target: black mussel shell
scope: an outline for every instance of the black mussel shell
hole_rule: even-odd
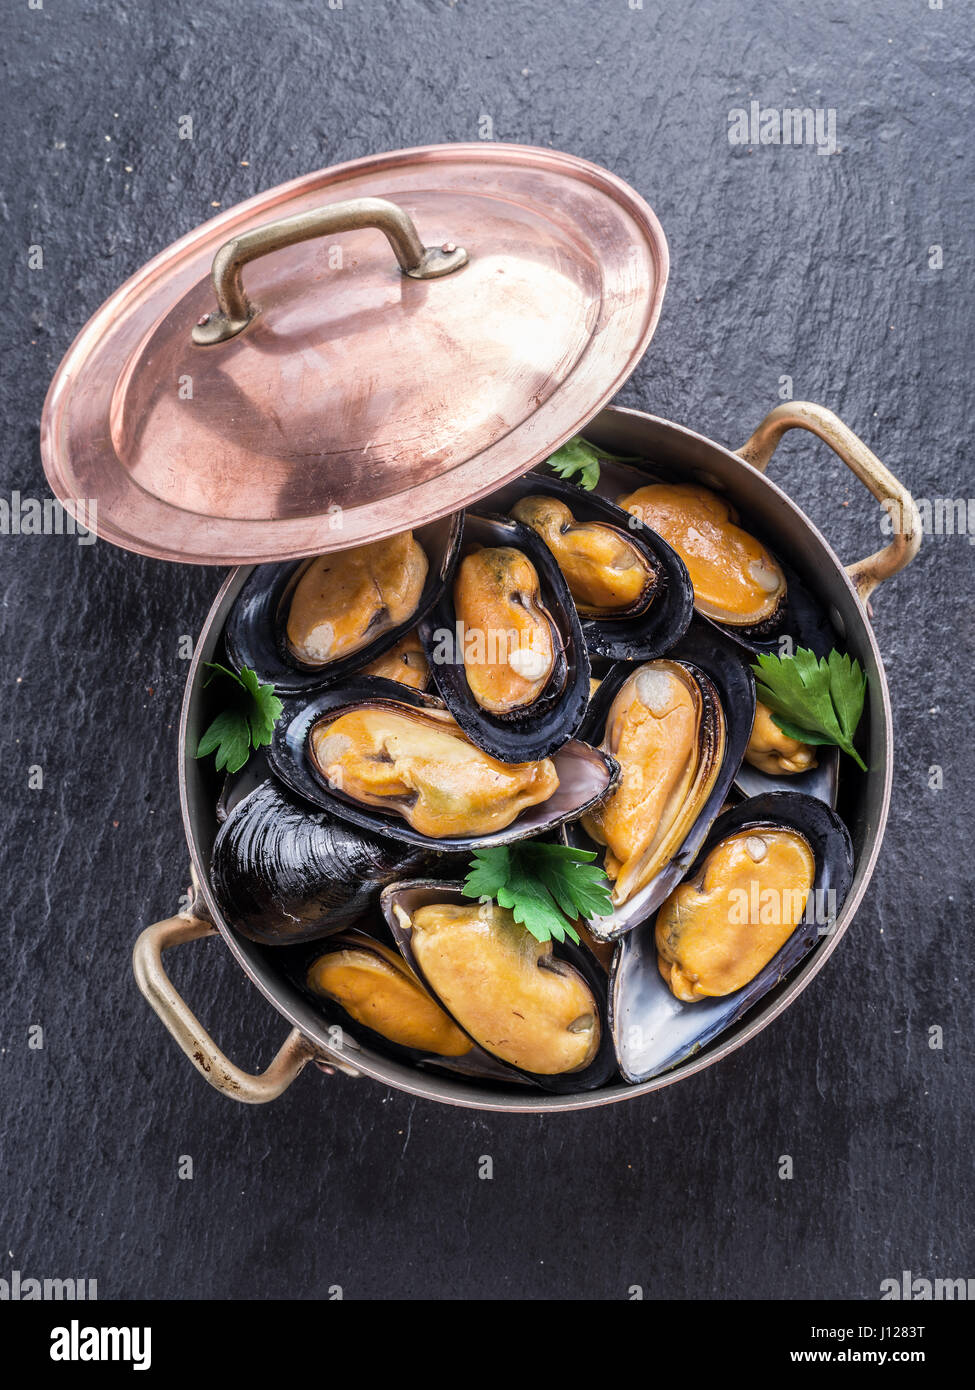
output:
[[[600,1015],[600,1043],[595,1057],[585,1069],[560,1075],[542,1075],[521,1070],[499,1060],[498,1064],[514,1075],[529,1080],[542,1089],[561,1094],[594,1089],[604,1085],[616,1076],[615,1051],[608,1016],[607,982],[605,973],[588,949],[567,940],[563,943],[553,942],[553,954],[571,964],[583,978],[594,995]],[[422,906],[448,901],[472,907],[474,900],[464,895],[461,883],[419,879],[390,885],[381,895],[380,902],[389,929],[406,961],[435,998],[439,998],[427,981],[413,954],[411,942],[412,930],[400,921],[394,909],[398,905],[408,913]],[[454,1019],[464,1032],[463,1025]]]
[[[763,530],[742,516],[739,524],[766,547],[783,571],[786,581],[786,594],[776,611],[762,623],[749,627],[721,623],[702,614],[695,615],[702,621],[709,623],[748,651],[782,654],[782,638],[789,637],[794,646],[804,646],[823,657],[836,643],[836,634],[826,610],[792,566],[784,560],[779,545],[770,543]],[[602,466],[597,492],[614,502],[621,493],[655,482],[689,483],[706,487],[724,497],[720,485],[650,461],[635,466],[608,460]]]
[[[825,656],[837,645],[838,637],[826,610],[791,566],[768,545],[785,575],[787,587],[785,599],[768,627],[740,628],[699,615],[702,620],[729,637],[744,649],[745,653],[783,655],[787,650],[802,647],[812,650],[817,657]],[[765,544],[763,534],[750,527],[755,536]]]
[[[366,922],[315,944],[311,943],[288,953],[283,969],[300,992],[324,1018],[330,1029],[338,1029],[359,1048],[366,1048],[425,1069],[440,1069],[447,1072],[509,1084],[526,1085],[530,1083],[522,1076],[473,1044],[470,1052],[458,1057],[442,1056],[396,1043],[353,1018],[337,1001],[321,994],[309,986],[308,977],[311,967],[325,952],[351,946],[368,949],[380,945],[400,955],[398,947],[382,920],[377,904]]]
[[[506,514],[522,497],[545,494],[565,503],[579,522],[602,522],[619,530],[642,552],[657,576],[651,598],[641,610],[616,617],[591,617],[579,613],[581,628],[590,656],[619,660],[648,660],[663,655],[686,631],[693,613],[693,590],[686,567],[675,551],[654,531],[604,497],[541,472],[532,472],[484,500],[485,508]]]
[[[406,873],[422,871],[436,861],[435,856],[366,832],[298,801],[270,777],[230,810],[216,837],[211,864],[211,880],[216,900],[227,921],[249,939],[271,945],[286,945],[299,941],[320,938],[351,925],[373,910],[380,889]]]
[[[594,936],[609,940],[620,938],[655,910],[683,876],[727,798],[740,767],[755,715],[755,682],[741,649],[721,632],[695,615],[685,636],[666,655],[665,659],[683,662],[703,673],[715,690],[725,718],[725,753],[715,784],[677,855],[642,889],[606,917],[594,918],[589,924]],[[595,746],[602,742],[609,709],[618,691],[638,665],[619,663],[609,671],[593,698],[579,734]],[[571,846],[603,852],[589,838],[580,823],[567,825],[563,836]]]
[[[819,799],[799,794],[778,792],[751,798],[722,815],[711,828],[688,875],[696,874],[708,854],[721,840],[738,831],[772,825],[796,829],[809,841],[817,862],[811,900],[828,908],[824,915],[816,910],[800,923],[774,958],[743,988],[728,996],[685,1003],[673,995],[658,971],[653,916],[620,941],[611,977],[610,1016],[620,1068],[628,1082],[642,1082],[668,1069],[700,1050],[740,1019],[754,1004],[783,980],[823,936],[830,935],[852,883],[854,863],[849,832],[841,819]]]
[[[270,777],[270,770],[266,755],[263,749],[252,750],[246,765],[237,772],[224,774],[215,810],[218,821],[221,825],[240,802]]]
[[[450,583],[459,555],[463,526],[462,512],[414,529],[414,536],[427,553],[429,568],[419,605],[406,620],[384,632],[357,652],[316,668],[302,666],[288,651],[284,641],[284,626],[289,598],[309,559],[258,565],[247,579],[230,612],[224,632],[224,641],[229,662],[237,671],[246,665],[255,671],[262,681],[274,684],[278,696],[309,694],[348,676],[367,665],[395,645],[433,607],[445,586]]]
[[[480,708],[469,687],[457,634],[457,622],[451,586],[445,584],[437,603],[418,628],[437,689],[454,719],[474,743],[497,759],[508,762],[534,761],[550,755],[573,736],[582,719],[588,698],[590,667],[579,618],[564,578],[549,550],[532,529],[506,517],[466,513],[463,543],[485,546],[510,546],[524,553],[538,573],[542,601],[557,629],[561,647],[547,685],[533,705],[501,717]]]
[[[615,760],[579,740],[572,740],[552,754],[561,784],[549,800],[522,812],[510,826],[486,836],[435,839],[416,832],[401,816],[361,804],[325,782],[314,766],[308,751],[308,738],[313,725],[324,716],[361,703],[388,703],[443,710],[444,704],[435,697],[378,677],[358,677],[354,682],[329,688],[308,701],[288,701],[277,723],[268,758],[274,774],[298,796],[367,831],[438,853],[460,852],[516,842],[552,830],[581,815],[608,794],[618,779],[619,770]]]

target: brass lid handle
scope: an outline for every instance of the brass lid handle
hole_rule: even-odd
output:
[[[821,438],[881,502],[891,519],[894,533],[889,544],[873,554],[847,566],[847,572],[862,601],[866,603],[874,589],[884,580],[896,574],[914,558],[921,544],[922,526],[917,508],[909,492],[863,442],[830,410],[810,402],[786,402],[771,411],[737,453],[756,470],[764,472],[783,434],[793,428],[804,428]]]
[[[261,311],[247,299],[241,277],[243,266],[263,255],[317,237],[370,227],[385,233],[403,273],[413,279],[441,278],[468,263],[467,250],[448,242],[438,247],[424,247],[410,216],[396,204],[380,198],[364,197],[319,208],[268,223],[227,240],[214,255],[211,273],[218,308],[201,319],[192,330],[193,341],[201,347],[225,342],[240,333]]]

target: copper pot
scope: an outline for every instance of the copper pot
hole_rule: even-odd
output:
[[[192,862],[195,898],[190,910],[145,929],[134,946],[134,967],[138,985],[171,1035],[204,1078],[222,1093],[249,1104],[275,1099],[309,1062],[367,1077],[414,1095],[470,1108],[534,1113],[595,1107],[646,1095],[711,1066],[754,1037],[795,1000],[836,950],[862,899],[879,856],[888,811],[893,767],[891,711],[885,673],[869,619],[868,598],[878,583],[895,574],[913,558],[920,542],[920,522],[911,497],[891,473],[834,414],[817,405],[789,402],[774,409],[736,453],[684,427],[635,410],[607,407],[585,429],[587,437],[617,453],[656,459],[726,493],[745,516],[776,538],[777,547],[827,606],[846,648],[868,671],[869,773],[859,778],[855,800],[845,809],[857,859],[853,885],[834,930],[764,1002],[703,1052],[646,1083],[564,1095],[498,1089],[411,1068],[344,1038],[337,1047],[323,1018],[274,965],[274,957],[237,934],[219,912],[209,880],[209,861],[216,830],[212,784],[194,754],[203,726],[201,667],[213,657],[231,606],[251,567],[236,568],[221,586],[199,638],[187,680],[179,731],[179,778],[183,820]],[[270,1068],[258,1076],[246,1074],[229,1061],[183,1001],[164,972],[162,955],[168,948],[218,932],[251,981],[292,1026]],[[845,568],[823,536],[781,489],[763,475],[780,437],[798,426],[824,440],[888,510],[896,531],[886,548]]]

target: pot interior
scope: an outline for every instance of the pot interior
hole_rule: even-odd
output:
[[[262,946],[239,935],[221,916],[209,884],[209,862],[218,825],[214,810],[220,787],[211,760],[197,761],[192,752],[213,715],[211,691],[204,690],[200,668],[215,657],[228,611],[250,571],[246,567],[233,571],[217,596],[196,649],[187,684],[180,729],[180,788],[187,839],[210,913],[243,969],[280,1013],[320,1047],[322,1054],[399,1090],[470,1108],[534,1112],[587,1108],[647,1094],[702,1070],[747,1041],[793,1001],[825,963],[852,919],[872,873],[885,826],[890,791],[892,743],[889,698],[880,655],[866,615],[836,555],[807,518],[776,485],[725,448],[685,428],[635,411],[608,407],[584,430],[587,438],[613,452],[645,459],[727,494],[752,528],[766,534],[774,550],[827,606],[841,642],[868,674],[868,696],[864,719],[869,751],[867,775],[847,767],[839,809],[850,830],[856,859],[853,885],[831,936],[824,938],[792,975],[712,1045],[661,1076],[635,1086],[622,1083],[596,1091],[558,1095],[475,1082],[405,1065],[345,1038],[340,1050],[329,1039],[327,1021],[284,974],[281,953],[292,948]]]

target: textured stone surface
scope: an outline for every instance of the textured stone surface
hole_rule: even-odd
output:
[[[6,907],[0,1070],[0,1272],[97,1277],[101,1296],[316,1297],[340,1283],[348,1296],[622,1297],[636,1283],[650,1296],[876,1297],[881,1278],[907,1268],[929,1277],[971,1274],[966,1209],[972,1121],[972,550],[966,536],[930,536],[913,568],[876,595],[876,632],[888,662],[898,739],[894,803],[880,870],[839,953],[785,1017],[720,1066],[641,1102],[549,1120],[468,1114],[311,1071],[277,1104],[254,1111],[222,1101],[184,1064],[134,988],[128,958],[138,927],[173,911],[187,871],[175,784],[174,729],[185,671],[178,637],[197,631],[221,577],[205,569],[174,569],[64,537],[1,537],[5,790],[0,807]],[[652,201],[671,242],[672,280],[655,343],[621,398],[736,445],[777,400],[780,377],[838,411],[922,498],[973,493],[965,372],[971,361],[972,104],[968,7],[920,0],[680,5],[492,0],[347,0],[339,11],[318,0],[172,0],[166,5],[46,0],[42,10],[6,6],[3,66],[6,134],[0,195],[5,263],[2,495],[44,496],[36,428],[48,379],[83,320],[126,275],[213,211],[306,170],[385,148],[474,137],[488,114],[497,138],[567,149],[613,168]],[[286,1027],[243,978],[219,942],[179,953],[173,976],[231,1055],[254,1068],[266,1064]],[[880,544],[878,507],[822,446],[790,437],[774,473],[848,559]],[[839,152],[728,145],[728,111],[756,97],[764,104],[835,107]],[[27,247],[42,244],[44,270],[27,270]],[[477,1180],[478,1156],[493,1156],[494,1180]],[[193,1156],[195,1179],[178,1181],[177,1161]],[[182,115],[194,116],[194,140],[176,138]],[[44,1050],[27,1048],[33,1024],[44,1026]],[[944,790],[929,789],[930,765],[943,767]],[[43,789],[27,790],[33,764],[44,768]],[[944,246],[944,269],[928,268],[933,244]],[[794,1179],[777,1176],[782,1154],[793,1156]],[[928,1047],[933,1025],[944,1029],[943,1050]]]

